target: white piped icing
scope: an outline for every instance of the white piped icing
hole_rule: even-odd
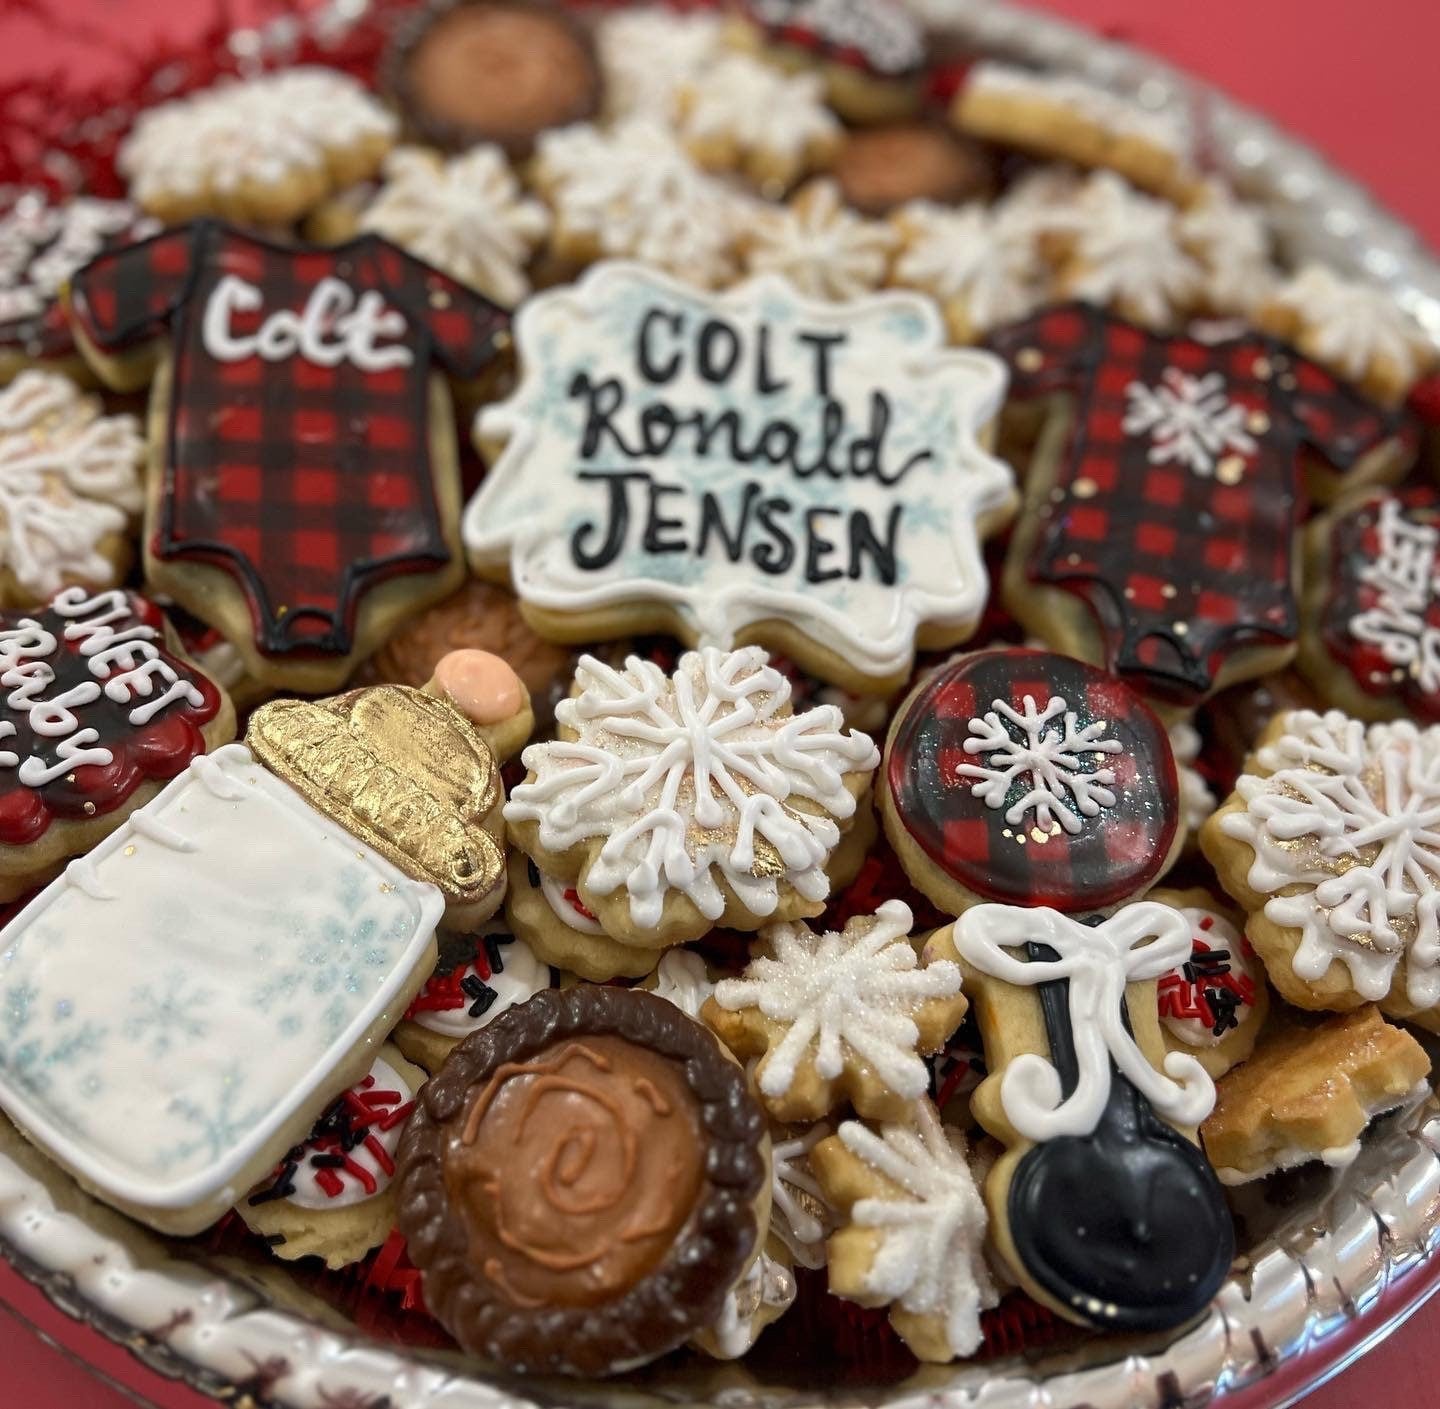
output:
[[[738,1359],[752,1347],[756,1338],[758,1321],[764,1313],[769,1321],[787,1310],[796,1298],[797,1285],[792,1271],[762,1249],[738,1284],[726,1294],[720,1315],[712,1330],[715,1354],[722,1359]]]
[[[698,1021],[701,1008],[714,991],[715,985],[701,956],[691,951],[676,948],[665,951],[656,969],[652,991],[677,1007],[689,1017]]]
[[[692,80],[702,80],[707,68],[724,53],[722,21],[715,15],[702,13],[677,14],[662,6],[626,7],[604,15],[597,27],[598,53],[603,74],[606,108],[615,120],[640,114],[666,123],[675,117],[680,90]]]
[[[593,916],[582,913],[566,893],[573,889],[546,872],[540,871],[540,891],[553,913],[567,927],[584,934],[599,935],[604,933],[603,928]]]
[[[747,273],[783,275],[805,298],[838,300],[853,299],[874,291],[884,280],[898,237],[888,224],[865,219],[845,205],[837,182],[822,177],[806,187],[786,206],[757,206],[751,227],[742,242],[743,260]]]
[[[1426,694],[1440,693],[1440,630],[1430,620],[1431,607],[1440,590],[1440,531],[1432,524],[1409,520],[1400,501],[1388,496],[1380,501],[1374,524],[1379,547],[1375,560],[1360,567],[1358,577],[1376,589],[1378,599],[1373,606],[1352,615],[1347,625],[1351,637],[1378,647],[1386,663],[1410,674]]]
[[[1280,277],[1273,261],[1270,231],[1261,210],[1238,201],[1222,182],[1206,181],[1201,197],[1179,215],[1176,226],[1181,243],[1205,269],[1205,304],[1215,314],[1247,317],[1254,314],[1274,292]]]
[[[772,1139],[772,1231],[785,1245],[797,1264],[814,1270],[825,1266],[827,1259],[826,1241],[836,1226],[836,1213],[810,1169],[808,1156],[817,1144],[833,1132],[821,1122],[800,1133]]]
[[[1202,740],[1198,730],[1189,720],[1180,720],[1170,726],[1168,732],[1176,765],[1181,819],[1187,832],[1194,834],[1216,809],[1217,800],[1206,779],[1194,766],[1201,750]]]

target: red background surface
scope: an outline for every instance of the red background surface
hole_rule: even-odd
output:
[[[1208,0],[1203,4],[1161,0],[1045,0],[1045,8],[1152,49],[1267,113],[1369,184],[1380,198],[1440,248],[1440,191],[1430,147],[1440,115],[1434,68],[1440,49],[1440,6],[1433,0],[1389,0],[1384,5],[1301,0]],[[120,1409],[149,1401],[198,1406],[203,1402],[145,1375],[124,1353],[100,1347],[11,1272],[0,1266],[0,1311],[0,1404],[43,1409]],[[56,44],[53,27],[34,18],[35,9],[63,16],[68,28],[84,21],[115,38],[115,46],[139,50],[160,27],[202,26],[210,5],[188,0],[0,0],[0,83],[17,73],[66,69],[93,72],[108,62],[104,44]],[[1377,1400],[1411,1409],[1440,1404],[1433,1365],[1440,1354],[1439,1297],[1396,1334],[1306,1403],[1307,1409],[1343,1409]],[[106,1386],[78,1366],[76,1357],[98,1352],[112,1378]],[[34,1325],[64,1344],[59,1351],[36,1339]],[[233,0],[229,10],[241,20],[251,8],[247,0]]]

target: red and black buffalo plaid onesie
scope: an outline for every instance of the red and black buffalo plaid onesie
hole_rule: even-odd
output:
[[[434,572],[451,560],[436,501],[430,450],[431,376],[438,370],[460,379],[474,378],[489,365],[509,317],[484,298],[372,234],[333,249],[286,248],[265,242],[206,220],[98,257],[73,278],[71,315],[96,348],[121,353],[168,332],[173,358],[162,497],[150,530],[150,549],[159,561],[204,563],[224,569],[241,585],[251,606],[256,646],[263,654],[345,655],[351,649],[357,603],[368,588],[397,574]]]
[[[1188,337],[1159,337],[1090,306],[1074,304],[1054,308],[995,333],[990,346],[1010,364],[1013,397],[1073,396],[1073,416],[1051,500],[1040,506],[1040,525],[1026,570],[1031,581],[1069,591],[1087,603],[1098,623],[1110,667],[1145,691],[1189,704],[1209,693],[1227,657],[1242,647],[1295,641],[1298,622],[1292,575],[1293,538],[1301,509],[1301,454],[1307,448],[1343,473],[1389,439],[1410,432],[1403,414],[1383,411],[1283,344],[1254,333],[1211,343]]]

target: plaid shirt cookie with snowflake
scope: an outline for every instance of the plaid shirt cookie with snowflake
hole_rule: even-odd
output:
[[[955,894],[1075,912],[1100,909],[1148,889],[1171,861],[1180,833],[1177,772],[1165,728],[1138,696],[1116,678],[1070,657],[1023,649],[997,649],[960,657],[935,671],[904,706],[893,729],[882,768],[882,804],[888,833],[919,848],[925,860],[910,878],[938,904],[957,907]]]
[[[1212,691],[1237,652],[1260,645],[1288,647],[1296,638],[1297,610],[1292,587],[1292,550],[1306,457],[1317,457],[1334,473],[1364,473],[1372,453],[1394,444],[1399,455],[1413,450],[1413,431],[1399,416],[1378,409],[1328,373],[1269,338],[1252,334],[1214,343],[1154,335],[1094,308],[1065,304],[999,331],[990,343],[1012,368],[1012,398],[1067,398],[1072,422],[1051,486],[1037,487],[1038,519],[1022,569],[1031,584],[1080,597],[1096,620],[1110,668],[1145,692],[1190,705]]]
[[[243,595],[254,628],[241,639],[214,606],[214,591],[190,591],[184,605],[231,636],[250,670],[300,660],[342,660],[357,648],[357,617],[374,589],[403,577],[448,591],[461,566],[448,506],[458,494],[447,397],[439,374],[473,380],[490,367],[508,325],[508,316],[482,297],[372,234],[332,250],[276,246],[204,220],[94,260],[72,280],[71,316],[84,346],[111,379],[132,382],[156,338],[169,338],[170,368],[156,382],[169,407],[161,482],[146,525],[149,565],[203,565],[228,578]]]

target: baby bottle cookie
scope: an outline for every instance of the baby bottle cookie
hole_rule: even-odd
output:
[[[1222,1190],[1195,1140],[1195,1128],[1214,1106],[1214,1084],[1194,1056],[1165,1051],[1157,1016],[1154,982],[1191,955],[1191,927],[1182,915],[1161,904],[1141,900],[1105,917],[1071,918],[1054,910],[986,904],[968,909],[952,927],[935,932],[927,946],[936,956],[959,956],[982,1029],[990,1074],[971,1102],[981,1124],[1007,1146],[985,1181],[992,1239],[1029,1294],[1070,1320],[1107,1329],[1141,1331],[1181,1325],[1201,1312],[1228,1274],[1235,1238]]]

